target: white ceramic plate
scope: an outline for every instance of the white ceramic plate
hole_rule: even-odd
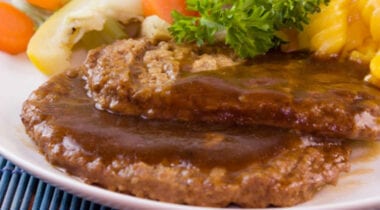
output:
[[[194,207],[185,206],[147,200],[113,192],[83,183],[79,180],[73,177],[67,175],[51,166],[37,150],[33,143],[25,133],[19,116],[22,104],[29,94],[47,79],[46,77],[41,74],[30,64],[25,55],[11,56],[4,54],[0,52],[0,154],[35,176],[40,178],[51,184],[59,187],[69,192],[112,207],[124,209],[129,208],[180,209],[194,209]],[[325,188],[310,201],[290,209],[380,209],[380,144],[372,144],[368,146],[360,146],[355,149],[353,165],[350,173],[342,175],[337,186],[329,186]]]

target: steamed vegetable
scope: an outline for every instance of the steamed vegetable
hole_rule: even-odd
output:
[[[171,13],[172,11],[176,11],[182,14],[190,16],[194,16],[198,14],[194,11],[190,11],[186,9],[186,1],[184,0],[142,0],[142,2],[144,14],[146,16],[156,15],[169,23],[172,23],[173,19],[172,20]]]
[[[186,0],[188,10],[199,11],[200,17],[187,16],[175,11],[172,13],[174,21],[173,25],[169,29],[177,42],[195,42],[199,45],[215,43],[218,37],[223,36],[225,43],[235,50],[238,55],[242,57],[253,57],[266,52],[270,49],[279,45],[282,41],[277,32],[281,29],[288,28],[294,28],[299,30],[303,30],[303,25],[308,23],[310,14],[320,11],[320,4],[328,4],[328,0]]]
[[[26,15],[13,6],[5,2],[0,2],[0,16],[2,20],[0,26],[0,50],[13,54],[24,52],[30,39],[34,32],[34,25],[32,20]]]
[[[151,15],[153,16],[146,17],[142,23],[141,26],[141,35],[150,39],[154,41],[161,40],[169,40],[172,38],[168,30],[169,26],[171,25],[164,20],[155,15]]]
[[[48,17],[52,14],[52,12],[39,8],[28,3],[27,1],[23,0],[11,0],[11,4],[27,15],[34,21],[36,27],[40,26],[43,22],[45,22]]]
[[[123,25],[118,22],[117,20],[113,19],[107,19],[101,31],[90,31],[84,34],[82,38],[78,43],[80,48],[81,47],[87,49],[87,50],[92,49],[104,44],[111,44],[113,41],[125,38],[128,36],[124,29]]]
[[[26,1],[33,5],[45,9],[52,11],[56,10],[62,7],[68,0],[28,0]]]
[[[140,0],[90,0],[72,0],[54,14],[43,24],[39,28],[30,41],[27,50],[27,54],[34,65],[44,73],[49,75],[58,72],[62,71],[70,67],[72,49],[82,38],[87,32],[94,31],[102,31],[107,20],[127,22],[134,18],[139,18],[142,14],[142,6]],[[108,27],[113,32],[104,32],[110,34],[114,32],[118,35],[118,29],[113,31],[114,27]]]

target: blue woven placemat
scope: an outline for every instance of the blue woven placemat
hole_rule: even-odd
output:
[[[110,210],[111,208],[97,204],[70,194],[48,184],[30,175],[26,172],[0,156],[0,210],[16,209],[31,209],[35,210],[44,209],[55,209],[59,210],[74,209],[78,209],[82,210],[87,209],[94,210],[98,209],[105,210]]]

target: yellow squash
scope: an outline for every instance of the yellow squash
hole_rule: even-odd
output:
[[[81,39],[86,32],[93,31],[98,31],[102,30],[106,20],[111,18],[123,22],[127,22],[132,18],[138,18],[142,16],[142,6],[140,0],[72,0],[61,9],[55,13],[44,23],[39,28],[30,41],[27,50],[27,55],[34,65],[45,74],[50,75],[64,70],[70,67],[70,62],[72,53],[72,49],[77,42]]]

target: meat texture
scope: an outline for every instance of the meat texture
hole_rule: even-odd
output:
[[[317,135],[353,139],[380,140],[380,97],[379,90],[366,84],[362,80],[368,70],[357,64],[334,61],[316,61],[303,54],[294,55],[273,54],[244,62],[232,56],[231,52],[222,47],[202,48],[195,46],[184,46],[169,42],[152,43],[144,39],[134,40],[130,39],[117,42],[109,46],[91,51],[83,68],[88,94],[96,103],[97,108],[111,112],[151,119],[159,119],[198,122],[231,123],[242,125],[250,125],[259,124],[293,129]]]
[[[237,126],[226,129],[220,128],[211,133],[202,134],[214,128],[207,126],[193,127],[191,125],[174,122],[162,122],[158,124],[140,119],[131,120],[131,117],[116,115],[94,109],[94,102],[87,97],[84,88],[84,81],[80,79],[81,75],[71,72],[69,76],[62,74],[55,76],[33,93],[24,104],[21,117],[27,132],[36,143],[49,162],[88,182],[113,190],[156,200],[183,204],[226,207],[230,204],[236,204],[243,207],[290,206],[308,200],[325,185],[336,183],[339,173],[348,170],[350,150],[341,141],[315,137],[277,128],[250,129]],[[240,160],[231,167],[226,162],[242,154],[248,147],[254,150],[258,148],[249,146],[253,141],[264,147],[270,142],[269,149],[263,156],[248,151],[244,165]],[[148,159],[141,155],[142,147],[147,147]],[[220,152],[217,148],[224,148],[236,155]],[[152,156],[157,149],[164,151]],[[206,160],[210,157],[219,161]],[[176,154],[174,160],[169,154]],[[197,162],[199,157],[205,157]],[[192,147],[197,147],[193,152]],[[169,149],[174,147],[179,149]],[[202,165],[206,161],[206,166]]]

